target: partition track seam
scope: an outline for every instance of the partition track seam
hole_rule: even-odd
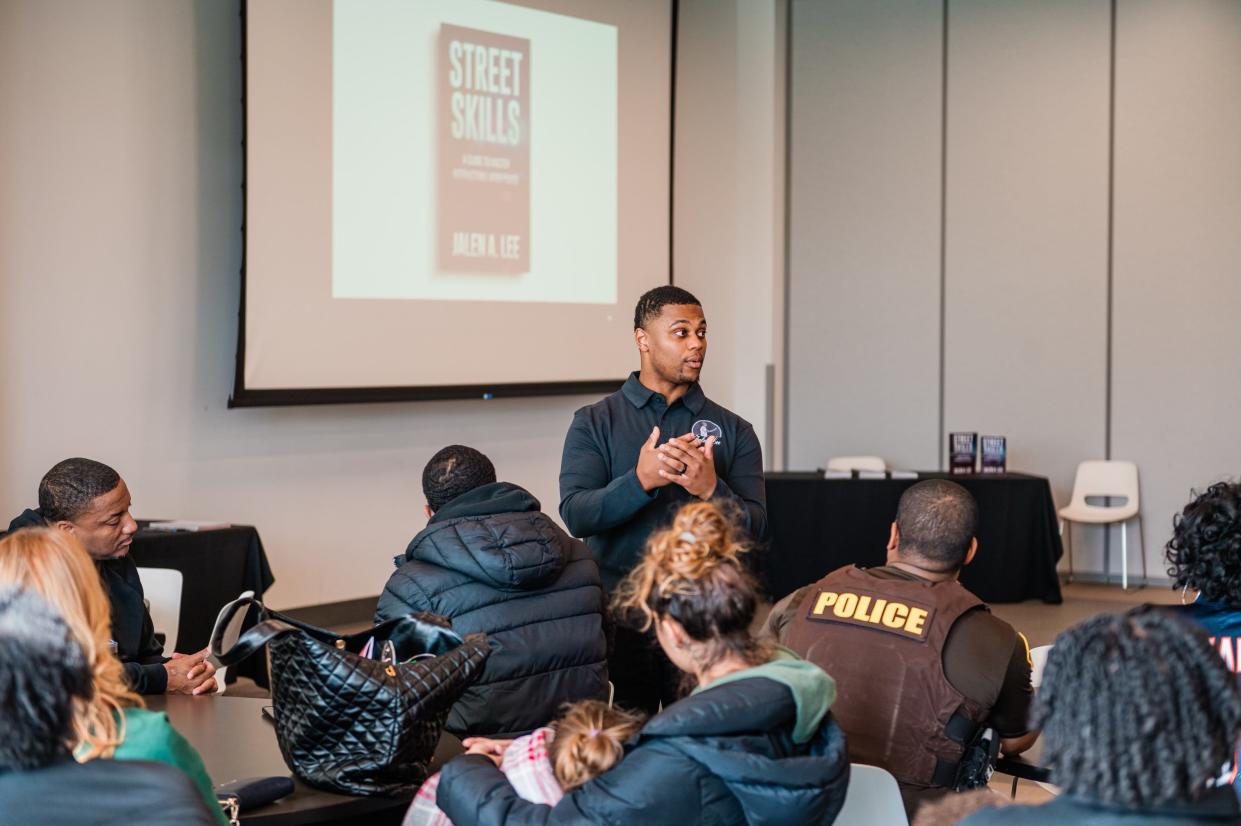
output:
[[[793,101],[793,16],[795,4],[792,0],[787,0],[785,41],[784,142],[784,237],[783,332],[782,385],[781,389],[783,426],[781,435],[782,451],[780,467],[787,469],[789,464],[791,393],[790,341],[791,319],[791,208]]]
[[[946,254],[947,218],[948,119],[949,23],[949,0],[943,0],[942,60],[941,75],[941,166],[939,292],[939,345],[938,360],[939,386],[937,432],[936,437],[938,445],[937,450],[939,469],[943,471],[945,464],[946,423],[945,417],[946,351]]]
[[[678,53],[679,0],[672,0],[671,7],[670,75],[669,116],[669,172],[668,195],[668,281],[670,285],[675,284],[674,257],[675,235],[674,237],[676,132],[677,61]]]
[[[1113,363],[1114,262],[1115,140],[1117,26],[1117,0],[1111,0],[1109,75],[1107,219],[1106,288],[1106,344],[1105,367],[1105,458],[1110,460],[1112,456]]]

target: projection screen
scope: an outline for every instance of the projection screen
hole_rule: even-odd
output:
[[[231,406],[598,392],[617,386],[636,364],[631,334],[633,303],[644,290],[669,282],[674,1],[667,0],[247,0],[244,7],[245,81],[245,247],[236,376]]]

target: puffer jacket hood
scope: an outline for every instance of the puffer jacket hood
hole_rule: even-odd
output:
[[[747,823],[775,826],[828,822],[827,811],[835,806],[832,817],[843,803],[846,754],[844,735],[836,725],[825,723],[827,709],[819,702],[797,701],[794,688],[783,680],[759,675],[766,665],[736,673],[734,680],[721,681],[677,703],[650,721],[641,732],[641,739],[674,738],[679,749],[727,785],[743,809]],[[806,746],[784,755],[765,747],[739,748],[739,740],[749,740],[753,731],[761,741],[771,732],[787,733],[791,740],[805,708],[821,709],[814,729],[808,732]],[[804,667],[823,673],[817,666],[796,660],[795,670]],[[835,689],[824,674],[823,688]]]
[[[538,500],[521,487],[504,481],[479,487],[452,500],[435,513],[425,529],[416,535],[402,556],[394,560],[398,567],[408,561],[421,561],[460,573],[475,581],[486,582],[501,590],[527,590],[540,587],[555,580],[564,568],[565,560],[562,548],[563,532],[541,511]]]
[[[445,728],[456,735],[513,735],[530,731],[553,720],[562,704],[582,699],[602,699],[608,697],[607,642],[604,627],[604,597],[598,569],[585,544],[570,537],[539,509],[538,500],[523,489],[510,483],[494,483],[475,489],[445,504],[399,557],[376,607],[376,622],[423,610],[449,618],[458,634],[486,633],[492,651],[480,679],[462,694],[450,712]]]
[[[738,679],[765,677],[785,685],[793,696],[795,707],[795,718],[792,734],[794,743],[801,744],[807,742],[818,730],[836,697],[836,683],[818,666],[803,659],[788,648],[777,647],[775,655],[768,663],[725,676],[714,681],[708,686],[695,689],[694,694],[720,686]]]

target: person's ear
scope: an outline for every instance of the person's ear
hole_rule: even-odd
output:
[[[895,521],[891,523],[889,541],[887,545],[888,559],[891,560],[896,556],[899,550],[899,545],[900,539],[899,530]]]
[[[675,619],[669,616],[658,618],[658,624],[663,635],[668,642],[675,648],[684,648],[690,643],[690,637],[682,625]]]
[[[970,546],[965,557],[962,567],[968,566],[973,560],[976,554],[978,543],[976,537],[971,539]]]
[[[640,352],[647,352],[649,349],[648,337],[646,331],[640,327],[635,329],[634,333],[636,346]]]
[[[434,513],[429,504],[424,504],[424,513],[427,519],[429,520],[433,517]]]
[[[75,526],[73,523],[66,520],[59,520],[54,523],[54,528],[71,535],[75,534]]]

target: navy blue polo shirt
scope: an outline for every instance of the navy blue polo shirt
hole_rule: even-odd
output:
[[[560,514],[570,533],[584,539],[598,562],[605,585],[610,589],[637,564],[650,532],[667,524],[678,508],[695,497],[676,483],[645,492],[635,475],[639,452],[655,426],[660,427],[660,444],[690,432],[716,434],[713,454],[718,482],[713,497],[733,499],[738,505],[746,529],[757,542],[766,535],[765,491],[761,447],[750,423],[707,398],[697,382],[679,399],[669,406],[663,395],[644,387],[634,371],[619,391],[592,405],[577,410],[564,445],[560,477]]]

